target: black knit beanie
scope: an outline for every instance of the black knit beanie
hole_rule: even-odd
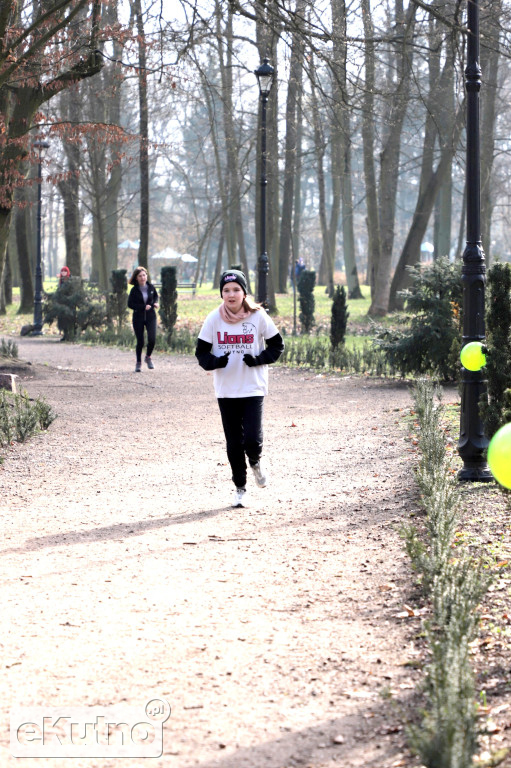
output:
[[[222,295],[222,290],[225,284],[231,282],[235,282],[239,284],[242,288],[245,294],[247,294],[247,281],[244,273],[235,269],[234,269],[223,272],[220,278],[220,295]]]

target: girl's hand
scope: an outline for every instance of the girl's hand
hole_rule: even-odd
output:
[[[151,305],[146,305],[145,309],[148,310],[150,310],[152,308]]]
[[[155,310],[156,309],[159,308],[159,304],[157,303],[156,302],[153,306]]]

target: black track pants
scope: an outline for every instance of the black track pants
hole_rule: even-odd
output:
[[[155,345],[156,337],[156,326],[157,328],[156,314],[154,310],[149,310],[143,315],[134,313],[132,323],[137,342],[136,347],[136,358],[137,362],[141,362],[142,350],[144,346],[144,328],[147,328],[147,346],[146,355],[150,357]]]
[[[232,478],[236,487],[240,488],[245,487],[247,478],[246,454],[251,465],[256,464],[259,460],[262,452],[263,442],[263,429],[262,425],[264,396],[254,396],[245,398],[219,398],[218,400],[226,441],[228,459],[232,470]]]

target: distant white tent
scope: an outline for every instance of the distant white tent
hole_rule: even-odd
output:
[[[139,247],[140,242],[139,240],[133,241],[128,239],[119,244],[118,247],[120,249],[138,249]]]
[[[431,243],[427,242],[423,242],[421,245],[421,251],[429,253],[433,253],[434,251],[434,245]]]
[[[181,256],[181,261],[187,263],[194,263],[198,262],[198,259],[190,254],[185,254]]]
[[[183,258],[179,253],[169,246],[161,251],[150,256],[150,260],[170,260],[179,261]]]

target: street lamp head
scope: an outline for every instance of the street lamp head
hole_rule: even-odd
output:
[[[257,78],[261,96],[268,96],[272,86],[274,73],[274,68],[269,63],[268,58],[265,58],[259,68],[254,73]]]
[[[39,150],[39,154],[41,154],[51,145],[46,140],[40,139],[36,139],[33,143],[33,148]]]

